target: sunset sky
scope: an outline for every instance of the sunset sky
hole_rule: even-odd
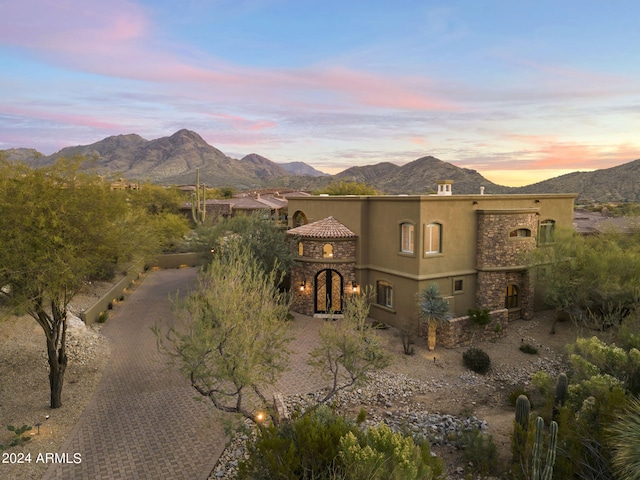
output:
[[[0,149],[30,146],[48,155],[66,146],[93,143],[111,135],[136,133],[149,140],[186,128],[197,131],[206,141],[236,159],[253,152],[277,162],[303,161],[330,174],[352,166],[388,161],[401,165],[427,155],[479,172],[492,181],[505,185],[524,185],[572,171],[607,168],[640,159],[640,2],[587,0],[416,1],[340,0],[0,0]]]

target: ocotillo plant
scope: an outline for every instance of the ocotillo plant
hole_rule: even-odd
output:
[[[206,215],[206,189],[204,184],[200,185],[199,178],[199,168],[196,171],[196,180],[195,191],[192,195],[192,200],[191,204],[192,210],[192,216],[195,223],[200,225],[204,224],[205,219]]]
[[[536,429],[533,449],[532,472],[532,480],[551,480],[553,475],[553,469],[556,458],[558,424],[553,420],[550,425],[549,444],[547,451],[544,468],[542,468],[541,457],[542,459],[542,448],[544,425],[544,421],[541,417],[537,417],[536,422]]]

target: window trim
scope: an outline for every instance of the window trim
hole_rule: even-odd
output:
[[[410,221],[404,221],[399,223],[399,230],[400,238],[399,253],[406,255],[415,255],[415,223]],[[405,238],[409,238],[409,246],[410,250],[405,248]],[[409,236],[405,236],[405,227],[409,228],[410,232]]]
[[[545,219],[539,223],[538,232],[538,243],[541,244],[546,245],[554,243],[553,238],[556,226],[556,221],[552,219]],[[543,232],[545,237],[547,237],[543,239]]]
[[[505,289],[505,308],[510,310],[520,308],[520,287],[516,284],[512,283],[507,285]]]
[[[530,228],[522,227],[517,227],[519,228],[514,229],[509,232],[509,238],[512,239],[518,239],[531,238],[532,236],[532,232]],[[528,232],[526,234],[522,235],[520,234],[523,233]]]
[[[452,290],[453,294],[461,294],[465,292],[464,279],[462,278],[453,278],[452,281]],[[457,283],[460,282],[460,288],[457,288]]]
[[[442,223],[434,221],[435,222],[430,222],[424,225],[423,252],[424,257],[442,254],[443,250],[443,227]],[[431,249],[432,245],[431,239],[434,238],[430,235],[433,229],[428,227],[438,226],[438,250],[427,250],[427,244],[428,242]]]
[[[392,283],[385,280],[376,280],[376,305],[385,308],[390,309],[394,309],[394,288]],[[384,296],[385,302],[381,303],[381,286],[388,292]]]
[[[331,243],[325,243],[322,248],[323,256],[323,258],[327,258],[332,259],[334,258],[334,253],[333,244]]]

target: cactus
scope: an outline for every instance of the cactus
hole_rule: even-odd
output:
[[[206,198],[205,200],[206,193],[205,184],[200,185],[199,177],[199,167],[196,171],[196,180],[195,191],[192,195],[192,201],[191,205],[192,209],[192,216],[195,223],[200,225],[204,224],[205,219],[206,215]]]
[[[532,480],[551,480],[553,475],[553,468],[556,460],[557,438],[558,426],[556,422],[552,421],[550,425],[549,445],[547,451],[544,469],[542,469],[542,446],[544,425],[544,421],[541,417],[537,417],[536,422],[536,428],[533,449],[532,474]]]
[[[553,419],[556,419],[558,413],[559,407],[563,406],[568,394],[568,379],[566,373],[561,373],[558,377],[555,389],[553,408],[553,414],[552,412]]]
[[[526,395],[520,395],[516,401],[516,410],[515,417],[516,421],[525,431],[528,430],[529,419],[530,411],[530,404],[529,400]]]

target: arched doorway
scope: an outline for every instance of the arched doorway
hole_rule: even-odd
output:
[[[315,313],[341,313],[342,309],[343,276],[338,272],[331,269],[325,269],[317,273],[315,279]]]

